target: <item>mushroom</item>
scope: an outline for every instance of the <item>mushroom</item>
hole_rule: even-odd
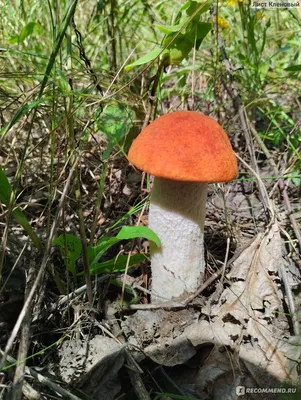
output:
[[[238,174],[236,157],[227,134],[217,122],[209,117],[194,111],[177,111],[162,116],[155,120],[143,130],[133,142],[128,154],[128,159],[133,165],[155,177],[151,193],[149,216],[149,227],[159,236],[161,243],[160,249],[154,244],[150,244],[152,280],[152,302],[181,298],[194,292],[201,284],[205,268],[204,253],[204,223],[208,183],[232,181]]]

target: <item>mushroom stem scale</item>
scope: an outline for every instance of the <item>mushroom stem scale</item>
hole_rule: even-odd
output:
[[[161,243],[160,249],[154,244],[150,245],[152,272],[152,302],[173,299],[194,292],[201,283],[205,269],[204,254],[204,223],[208,183],[178,181],[155,177],[151,197],[149,216],[149,227],[159,236]]]

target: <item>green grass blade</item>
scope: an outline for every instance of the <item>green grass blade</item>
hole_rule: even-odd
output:
[[[91,264],[90,268],[90,272],[93,276],[94,275],[105,273],[119,272],[123,272],[125,271],[128,259],[128,255],[119,255],[109,260],[99,263],[97,263]],[[146,258],[145,254],[134,254],[130,256],[130,259],[128,264],[128,268],[129,268],[145,260]]]
[[[129,239],[138,238],[142,237],[154,242],[159,248],[161,244],[159,237],[149,228],[145,226],[123,226],[122,228],[117,235],[116,238],[123,240]]]
[[[63,22],[59,30],[55,45],[54,47],[48,63],[40,89],[38,98],[39,96],[39,99],[42,95],[47,83],[53,67],[62,42],[66,32],[76,8],[78,0],[74,0],[71,4],[64,17]]]

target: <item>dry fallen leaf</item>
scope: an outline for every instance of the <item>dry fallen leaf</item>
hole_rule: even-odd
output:
[[[195,346],[210,340],[216,344],[230,346],[244,362],[256,385],[266,384],[266,377],[263,372],[281,382],[294,376],[290,353],[296,353],[296,346],[289,343],[290,332],[288,319],[285,314],[283,307],[283,293],[280,285],[279,272],[280,266],[286,263],[282,256],[282,243],[277,223],[274,223],[265,234],[259,234],[249,247],[241,253],[226,276],[228,285],[222,293],[218,301],[210,302],[202,309],[202,313],[207,314],[209,321],[203,321],[190,327],[187,331],[188,338]]]

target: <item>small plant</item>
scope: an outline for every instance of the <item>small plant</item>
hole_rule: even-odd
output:
[[[202,2],[200,0],[194,1],[189,0],[182,6],[181,6],[176,16],[174,25],[156,25],[157,29],[165,35],[161,45],[156,47],[148,53],[134,62],[126,66],[124,70],[128,71],[135,67],[149,63],[160,56],[161,65],[165,67],[169,65],[179,65],[184,59],[188,57],[193,48],[199,49],[202,42],[212,28],[212,24],[207,22],[200,21],[200,15],[208,11],[212,1]]]
[[[117,235],[109,237],[105,236],[100,239],[95,246],[88,246],[88,257],[90,272],[93,275],[97,275],[105,273],[121,272],[125,271],[127,266],[131,267],[145,260],[146,256],[143,254],[137,254],[127,255],[119,254],[111,259],[103,262],[100,261],[105,252],[114,245],[123,240],[128,240],[143,237],[153,242],[160,247],[160,241],[157,235],[150,229],[144,226],[123,226]],[[76,269],[76,263],[80,258],[82,254],[82,247],[80,238],[72,234],[63,234],[54,240],[54,244],[60,247],[64,261],[68,269],[74,276],[77,274]]]

